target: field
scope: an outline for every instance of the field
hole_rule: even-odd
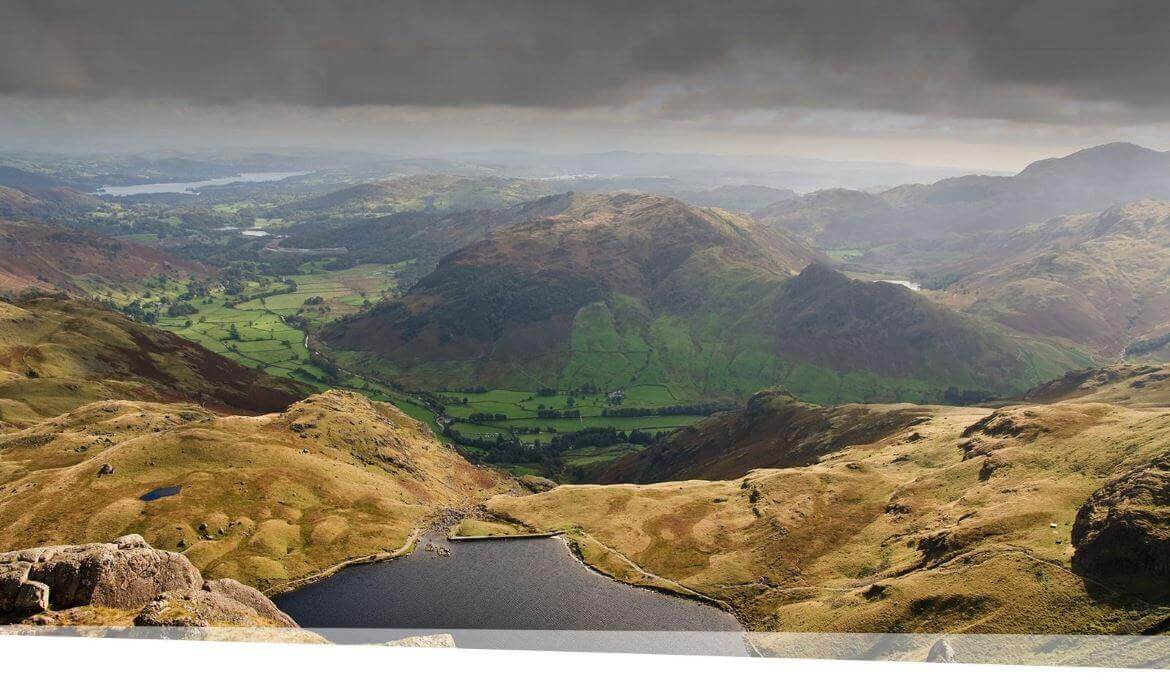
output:
[[[327,382],[328,372],[315,362],[306,344],[306,327],[311,330],[335,318],[360,311],[370,303],[397,292],[396,272],[402,265],[361,265],[345,270],[327,271],[318,263],[306,263],[299,273],[280,280],[258,276],[243,283],[241,292],[229,295],[223,288],[214,288],[205,295],[180,302],[189,284],[162,278],[121,292],[95,286],[91,292],[122,307],[137,301],[145,312],[154,314],[156,326],[197,342],[212,351],[271,374],[301,381],[323,390],[329,386],[352,389],[374,399],[395,404],[407,414],[430,425],[438,434],[443,429],[434,413],[418,399],[378,380],[394,380],[394,374],[374,374],[377,370],[344,351],[326,352],[337,365],[335,381]],[[557,434],[591,428],[613,428],[624,432],[643,431],[653,435],[692,424],[705,416],[700,413],[607,417],[603,413],[621,408],[656,409],[693,403],[694,397],[664,384],[646,383],[624,387],[620,404],[613,403],[603,391],[570,394],[564,390],[545,396],[534,390],[443,390],[436,394],[446,407],[446,426],[469,440],[509,436],[526,443],[548,442]],[[564,454],[565,464],[572,467],[594,467],[640,447],[629,443],[608,447],[575,449]],[[196,312],[168,316],[169,303],[188,302]],[[541,474],[540,465],[507,466],[516,474]],[[541,411],[575,412],[581,417],[541,417]],[[585,367],[604,369],[603,360],[580,360]]]
[[[402,265],[360,265],[349,269],[337,271],[324,271],[307,264],[303,269],[313,270],[306,274],[290,277],[297,285],[297,290],[291,293],[274,295],[245,302],[236,307],[242,310],[258,310],[286,317],[299,314],[312,321],[322,322],[359,311],[363,306],[396,293],[397,285],[395,274]],[[321,303],[309,306],[306,301],[319,299]]]
[[[316,264],[302,265],[302,273],[288,277],[296,284],[296,292],[259,296],[287,286],[270,280],[245,282],[243,294],[229,295],[220,289],[188,301],[197,312],[173,317],[167,316],[167,307],[163,299],[174,303],[187,288],[187,283],[160,278],[133,290],[113,290],[95,285],[91,294],[122,307],[138,300],[145,311],[157,314],[155,325],[196,342],[219,354],[274,375],[296,379],[322,389],[332,386],[357,390],[374,399],[394,403],[410,416],[428,423],[436,430],[434,414],[418,402],[381,384],[341,371],[337,383],[325,384],[326,372],[311,361],[304,332],[285,319],[297,315],[314,324],[357,311],[367,299],[375,300],[396,291],[395,266],[379,265],[360,265],[346,270],[326,271]],[[320,299],[315,305],[305,306],[305,300]]]
[[[702,414],[652,415],[633,417],[618,417],[602,415],[607,409],[628,408],[656,409],[680,404],[668,388],[661,385],[642,385],[624,389],[625,397],[620,405],[611,404],[606,394],[600,393],[589,394],[558,392],[554,395],[542,395],[534,391],[494,390],[475,392],[445,392],[438,394],[444,403],[446,415],[453,420],[448,425],[462,436],[472,438],[492,438],[498,436],[513,436],[525,443],[540,441],[547,443],[558,434],[592,428],[612,428],[628,433],[639,429],[652,435],[692,424],[703,418]],[[566,465],[572,467],[597,466],[642,447],[622,442],[614,446],[573,449],[561,455]],[[516,475],[539,473],[539,466],[509,465]],[[580,417],[540,417],[541,411],[580,412]]]

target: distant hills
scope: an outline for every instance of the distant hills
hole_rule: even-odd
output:
[[[440,258],[482,238],[493,229],[560,213],[566,210],[572,201],[572,194],[548,196],[498,209],[473,209],[451,212],[407,211],[367,218],[339,221],[321,218],[300,223],[290,229],[290,236],[281,243],[285,247],[311,249],[342,247],[353,262],[369,262],[391,264],[410,262],[399,271],[400,282],[410,285],[434,269]]]
[[[1063,217],[1004,234],[986,249],[955,269],[959,276],[945,290],[953,305],[1029,334],[1061,337],[1112,358],[1126,353],[1167,358],[1170,341],[1170,202],[1143,201],[1123,204],[1099,213]]]
[[[359,184],[283,206],[274,211],[278,215],[287,216],[305,213],[332,215],[381,215],[412,211],[450,211],[498,209],[555,193],[557,188],[546,182],[530,180],[444,174],[428,174],[411,176]]]
[[[1109,205],[1143,199],[1170,200],[1170,155],[1123,142],[1083,150],[1068,156],[1036,162],[1014,176],[961,176],[927,184],[901,185],[880,193],[835,190],[823,191],[780,202],[757,211],[756,216],[767,224],[813,238],[820,248],[859,248],[934,239],[954,234],[970,234],[1015,227],[1064,214],[1104,210]]]
[[[1047,344],[1017,340],[932,303],[901,286],[854,281],[816,264],[818,254],[785,232],[766,229],[741,216],[650,195],[575,196],[562,214],[495,230],[481,240],[447,256],[405,296],[326,328],[322,339],[334,349],[359,351],[407,383],[432,386],[470,384],[509,388],[596,386],[615,389],[635,382],[669,385],[680,396],[745,396],[764,385],[783,384],[799,396],[822,402],[941,398],[950,387],[987,394],[1017,391],[1086,363],[1085,357]]]

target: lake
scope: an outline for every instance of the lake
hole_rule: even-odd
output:
[[[921,289],[921,285],[916,282],[904,280],[882,279],[876,281],[903,286],[913,291],[918,291]]]
[[[450,551],[449,556],[425,551],[425,539],[409,557],[347,568],[329,578],[274,598],[275,603],[303,627],[311,628],[338,643],[382,642],[413,635],[450,632],[461,648],[575,650],[746,656],[741,626],[731,615],[706,604],[616,582],[593,571],[578,561],[559,538],[456,542],[432,538],[431,542]]]
[[[288,178],[311,173],[304,171],[293,172],[266,172],[244,173],[232,176],[208,179],[200,181],[146,184],[122,186],[108,186],[98,189],[93,195],[105,195],[122,197],[135,195],[169,193],[192,194],[201,188],[226,185],[236,183],[249,183],[279,181]]]

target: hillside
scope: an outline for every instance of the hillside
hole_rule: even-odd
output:
[[[822,248],[849,247],[873,241],[876,232],[893,224],[895,214],[891,205],[879,196],[868,192],[844,189],[827,189],[780,201],[755,211],[753,216],[763,223],[808,238]]]
[[[333,391],[297,402],[284,412],[260,416],[219,415],[197,405],[116,400],[92,403],[18,431],[0,434],[0,550],[83,541],[108,541],[128,533],[140,534],[154,547],[183,553],[208,578],[230,577],[268,591],[352,559],[393,553],[408,544],[412,531],[448,507],[463,507],[507,486],[496,474],[474,467],[435,439],[428,429],[388,404],[373,403],[358,394]],[[178,493],[147,501],[143,495],[165,487],[178,487]]]
[[[443,174],[410,176],[359,184],[279,207],[272,212],[276,216],[288,217],[308,215],[336,216],[340,215],[365,216],[413,211],[428,212],[485,209],[498,209],[551,194],[556,190],[552,185],[539,181],[493,177],[478,177]]]
[[[773,204],[757,211],[755,216],[770,225],[815,239],[817,247],[874,251],[895,243],[902,252],[925,253],[913,266],[924,269],[940,259],[935,241],[948,238],[961,247],[963,237],[1038,222],[1056,215],[1100,211],[1116,204],[1145,199],[1170,200],[1170,155],[1130,144],[1114,143],[1083,150],[1065,157],[1038,161],[1013,176],[963,176],[932,183],[899,186],[877,194],[840,190],[819,192]],[[884,253],[867,262],[893,258]]]
[[[1091,360],[1073,350],[1032,339],[1013,337],[979,320],[956,313],[898,284],[852,280],[822,265],[811,265],[777,291],[772,300],[747,311],[756,331],[770,338],[782,355],[813,365],[854,374],[842,383],[856,387],[865,385],[864,373],[886,379],[916,379],[929,388],[1000,394],[1017,392],[1075,368],[1087,366]],[[886,400],[942,399],[941,393],[918,393]],[[782,383],[792,391],[794,378],[790,376]]]
[[[1170,407],[1170,365],[1119,364],[1103,368],[1094,368],[1069,372],[1064,376],[1030,390],[1022,399],[1027,402],[1048,403],[1073,400],[1085,403],[1113,403],[1137,408],[1146,407]]]
[[[1143,201],[1116,206],[1102,213],[1064,217],[1008,234],[999,242],[1005,250],[998,250],[988,259],[973,259],[975,268],[945,289],[953,304],[1028,334],[1063,338],[1113,358],[1126,352],[1163,359],[1169,356],[1170,310],[1170,202]]]
[[[86,231],[33,222],[0,220],[0,293],[15,293],[27,288],[59,289],[77,293],[83,293],[82,285],[97,283],[112,285],[132,284],[158,274],[181,278],[185,276],[206,276],[209,269],[176,259],[164,252]]]
[[[562,214],[494,231],[482,240],[449,255],[402,299],[380,305],[368,314],[326,330],[325,339],[332,347],[370,351],[393,363],[413,383],[433,384],[482,382],[491,385],[581,384],[620,385],[642,370],[645,378],[665,382],[667,361],[655,350],[677,336],[691,337],[677,313],[692,315],[712,301],[722,302],[767,288],[770,282],[800,268],[813,257],[808,249],[779,235],[759,231],[755,225],[721,211],[693,209],[676,200],[647,196],[592,196],[575,194]]]
[[[499,209],[480,209],[451,212],[410,211],[369,218],[334,220],[329,218],[306,221],[289,229],[290,236],[281,243],[284,247],[314,249],[344,247],[348,259],[356,263],[396,264],[410,262],[399,271],[400,279],[408,285],[432,271],[441,257],[481,239],[492,229],[562,213],[572,204],[573,194],[549,196]]]
[[[718,480],[739,478],[758,468],[801,467],[814,464],[827,454],[849,446],[872,444],[928,419],[931,413],[930,409],[912,406],[875,406],[852,404],[828,408],[800,402],[784,391],[769,390],[755,393],[742,411],[720,413],[691,426],[676,431],[642,451],[621,458],[605,467],[595,479],[601,483],[644,483],[695,479]]]
[[[791,467],[757,469],[731,480],[568,486],[530,496],[492,498],[487,511],[523,528],[569,530],[583,559],[619,579],[687,590],[728,603],[750,630],[788,632],[1040,633],[1053,634],[1161,632],[1170,607],[1166,591],[1167,467],[1164,457],[1170,449],[1170,408],[1091,402],[1085,398],[1052,404],[1031,402],[999,409],[940,407],[916,409],[924,414],[910,426],[883,428],[878,441],[836,442],[837,427],[772,425],[777,415],[764,413],[754,436],[820,447]],[[681,474],[692,459],[709,466],[704,447],[724,446],[734,454],[752,450],[750,418],[711,420],[695,429],[700,437],[671,436],[658,463],[677,465]],[[754,636],[764,651],[787,636]],[[1168,387],[1165,374],[1148,384]]]
[[[291,380],[276,378],[242,366],[175,335],[139,324],[124,316],[88,302],[43,297],[9,303],[0,300],[0,429],[13,425],[23,426],[94,401],[118,399],[200,403],[212,408],[251,412],[279,411],[309,393],[309,388]]]
[[[673,199],[625,195],[612,197],[576,196],[564,214],[499,230],[443,259],[435,270],[401,298],[325,328],[322,340],[335,350],[363,352],[360,364],[375,365],[412,386],[475,385],[519,389],[543,386],[620,388],[634,383],[667,385],[676,397],[745,396],[762,387],[780,383],[800,397],[819,402],[938,399],[950,386],[986,394],[1015,392],[1088,363],[1086,357],[1044,344],[1012,339],[979,322],[951,312],[897,285],[854,281],[812,263],[815,253],[785,234],[763,229],[746,219],[717,210],[693,208]]]

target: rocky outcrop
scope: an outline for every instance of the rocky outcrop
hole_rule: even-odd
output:
[[[946,639],[939,639],[930,649],[926,658],[926,662],[939,663],[955,663],[955,653],[953,648]]]
[[[239,626],[296,627],[295,623],[257,590],[230,579],[204,581],[198,569],[183,555],[150,547],[140,535],[127,535],[111,543],[42,547],[0,554],[0,620],[7,622],[33,621],[42,624],[74,623],[86,614],[60,612],[86,607],[138,612],[133,624],[157,626]]]
[[[554,481],[547,478],[534,475],[523,475],[519,480],[522,486],[534,493],[541,493],[557,487],[559,485]]]
[[[1142,575],[1161,582],[1170,581],[1170,454],[1160,457],[1107,483],[1095,492],[1078,511],[1071,534],[1075,552],[1071,561],[1075,569],[1085,574],[1100,577],[1112,577],[1124,575]]]
[[[456,644],[453,636],[447,633],[442,634],[426,635],[407,637],[385,643],[385,646],[393,647],[412,648],[456,648]]]

